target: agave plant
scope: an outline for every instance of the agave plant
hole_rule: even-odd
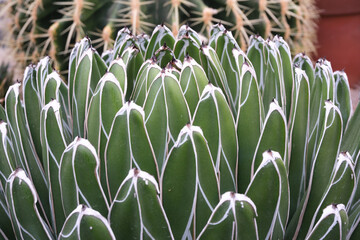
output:
[[[201,44],[198,33],[187,26],[183,27],[176,38],[166,26],[160,25],[154,31],[148,42],[138,43],[127,29],[119,30],[113,50],[100,55],[92,46],[89,38],[85,38],[76,44],[69,57],[68,82],[64,82],[57,71],[52,69],[50,57],[45,57],[36,65],[30,65],[25,69],[23,82],[11,86],[6,95],[5,108],[1,108],[0,139],[0,235],[6,239],[211,239],[358,239],[360,232],[359,158],[360,154],[360,106],[352,113],[348,80],[344,72],[333,72],[329,61],[320,58],[314,67],[306,54],[298,54],[292,60],[289,46],[281,37],[265,40],[259,36],[254,36],[246,54],[241,50],[234,37],[220,25],[214,25],[208,46]]]
[[[126,26],[130,28],[135,39],[140,42],[146,44],[148,36],[142,33],[151,34],[152,29],[158,24],[165,23],[172,31],[175,36],[182,31],[180,27],[184,22],[188,22],[194,28],[206,36],[210,35],[210,28],[216,22],[223,22],[232,32],[244,51],[249,44],[251,34],[258,34],[265,38],[276,35],[281,35],[292,47],[294,53],[305,51],[314,52],[315,35],[315,28],[317,16],[317,11],[312,0],[270,0],[250,0],[246,1],[230,0],[158,0],[154,1],[138,0],[120,0],[91,1],[75,0],[68,1],[16,0],[3,0],[2,8],[4,13],[8,13],[12,28],[7,36],[9,45],[18,52],[17,56],[19,60],[24,60],[28,63],[38,61],[42,56],[49,55],[55,60],[57,69],[66,72],[68,65],[68,56],[75,43],[87,35],[93,39],[94,47],[99,51],[105,50],[112,47],[118,30],[122,27]]]

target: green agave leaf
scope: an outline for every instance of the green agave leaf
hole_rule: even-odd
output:
[[[225,26],[221,23],[217,23],[217,24],[212,25],[210,31],[210,36],[216,35],[220,32],[222,32],[226,30]]]
[[[174,58],[166,65],[165,70],[166,73],[174,75],[178,81],[180,78],[180,72],[182,68],[182,62],[179,60]]]
[[[69,106],[69,112],[72,113],[73,101],[74,84],[76,71],[79,63],[84,52],[85,53],[90,47],[91,49],[91,42],[89,38],[85,37],[79,42],[77,42],[71,52],[69,62],[68,82],[69,90],[68,98]]]
[[[251,174],[252,176],[260,165],[263,160],[263,152],[269,149],[279,152],[281,159],[283,159],[285,163],[287,162],[288,134],[286,118],[281,107],[280,107],[277,102],[275,98],[270,104],[269,110],[265,119],[263,128],[256,147],[253,157],[251,169]]]
[[[113,74],[118,82],[119,82],[121,88],[124,95],[126,95],[127,89],[127,77],[126,66],[124,62],[121,58],[114,60],[110,63],[107,71]]]
[[[168,63],[172,61],[172,59],[175,59],[175,56],[171,48],[169,48],[166,44],[166,42],[164,42],[164,43],[159,49],[158,48],[154,54],[154,56],[156,59],[158,65],[162,68],[166,67]]]
[[[188,124],[182,129],[174,146],[171,150],[165,164],[161,178],[162,194],[161,193],[164,208],[169,220],[175,239],[195,238],[205,226],[210,216],[219,200],[219,190],[215,167],[205,138],[200,128]]]
[[[135,84],[136,77],[142,64],[143,64],[143,57],[139,49],[135,46],[126,49],[121,56],[126,66],[127,85],[126,94],[126,99],[129,100]]]
[[[99,212],[90,208],[85,205],[78,205],[71,213],[66,220],[64,225],[59,235],[59,240],[72,239],[87,239],[91,240],[102,239],[106,240],[110,239],[115,240],[116,238],[106,218],[102,216]]]
[[[204,70],[210,82],[217,87],[219,87],[223,92],[224,93],[229,104],[231,103],[230,90],[228,83],[226,79],[226,75],[224,69],[221,64],[220,60],[217,54],[214,49],[210,46],[206,46],[202,45],[200,49],[200,63]]]
[[[199,54],[198,53],[200,49],[201,43],[202,42],[199,43],[196,38],[195,36],[195,39],[190,31],[182,30],[183,32],[180,33],[182,34],[180,37],[179,33],[176,41],[174,47],[174,53],[175,57],[181,61],[185,61],[183,60],[187,57],[185,56],[191,56],[196,62],[200,62]]]
[[[171,49],[173,49],[175,41],[175,39],[170,29],[166,27],[166,26],[162,24],[163,25],[158,25],[154,30],[150,38],[150,40],[147,47],[145,55],[145,59],[148,59],[152,57],[158,49],[166,43],[167,46]]]
[[[70,98],[72,98],[72,105],[73,127],[73,136],[77,136],[82,137],[85,135],[85,118],[88,113],[89,103],[97,84],[106,71],[107,67],[105,63],[94,49],[88,48],[83,54],[79,62],[77,67],[73,85],[73,89],[69,87],[69,89]]]
[[[237,61],[239,56],[233,54],[233,49],[240,49],[240,48],[237,42],[230,31],[225,30],[210,36],[209,44],[216,52],[219,58],[221,65],[225,71],[224,71],[226,76],[224,85],[228,87],[225,90],[230,98],[228,99],[230,100],[229,104],[233,113],[236,114],[238,108],[239,98],[240,78],[237,66],[238,62]],[[246,60],[247,59],[244,53],[240,50],[238,50],[238,54],[240,51]]]
[[[101,57],[108,66],[109,66],[112,60],[113,53],[113,49],[108,49],[110,50],[106,50],[102,52]]]
[[[290,203],[289,200],[289,189],[287,177],[287,174],[284,163],[280,154],[274,151],[269,150],[264,152],[262,156],[263,158],[261,163],[254,175],[246,191],[245,195],[249,197],[254,203],[257,209],[258,216],[256,220],[259,227],[258,234],[259,239],[283,239],[285,235],[285,227],[287,223]]]
[[[289,119],[290,113],[290,109],[292,101],[292,94],[295,83],[294,82],[293,63],[292,65],[291,53],[290,48],[286,41],[280,36],[276,35],[273,39],[274,42],[277,49],[278,49],[281,63],[281,69],[284,82],[284,86],[286,98],[286,102],[285,103],[286,107],[287,119]]]
[[[8,134],[8,124],[5,122],[1,120],[0,123],[0,137],[1,141],[0,148],[0,183],[5,187],[7,179],[8,179],[11,173],[15,170],[16,166],[14,152],[14,147],[12,143]]]
[[[60,115],[60,104],[54,99],[42,108],[40,122],[40,131],[44,165],[46,177],[49,184],[49,203],[51,210],[51,222],[55,233],[59,233],[65,219],[64,211],[62,205],[59,178],[59,171],[61,156],[67,145],[63,132],[64,132]]]
[[[244,195],[236,193],[230,192],[225,192],[222,196],[218,204],[211,215],[208,222],[202,231],[199,235],[197,239],[248,239],[250,240],[255,239],[259,239],[258,232],[258,228],[256,219],[257,215],[256,207],[252,200]]]
[[[276,99],[286,116],[286,95],[283,76],[282,67],[282,63],[280,57],[280,53],[274,42],[270,40],[265,40],[260,36],[256,36],[251,38],[250,46],[249,47],[247,53],[248,58],[253,64],[255,71],[257,75],[257,79],[262,97],[265,113],[268,113],[269,109],[270,103],[273,99]]]
[[[202,42],[200,38],[200,37],[197,32],[192,29],[188,24],[184,24],[186,25],[182,25],[178,31],[177,40],[178,38],[178,40],[182,38],[186,35],[187,35],[194,40],[200,47]]]
[[[200,127],[208,144],[214,163],[220,186],[220,193],[224,193],[228,191],[237,191],[237,171],[236,173],[238,155],[237,140],[235,124],[231,110],[228,105],[224,95],[220,89],[220,88],[215,87],[211,84],[208,84],[203,91],[200,99],[194,114],[192,124]]]
[[[240,78],[241,79],[239,89],[239,100],[236,119],[236,125],[238,141],[238,192],[245,192],[246,189],[251,179],[251,172],[252,160],[261,132],[262,127],[263,109],[262,101],[260,98],[260,94],[256,78],[256,74],[252,66],[244,60],[242,52],[234,48],[233,53],[237,62],[238,73],[241,73]]]
[[[26,174],[22,169],[18,168],[11,174],[6,185],[6,197],[11,217],[14,230],[18,239],[54,239],[53,233],[51,231],[46,221],[42,217],[37,206],[38,200],[38,195],[36,191],[35,187],[31,181],[26,175]]]
[[[295,66],[294,83],[294,89],[292,98],[290,123],[289,127],[290,149],[290,157],[287,163],[288,171],[289,171],[288,176],[290,188],[290,217],[294,214],[300,203],[305,191],[306,187],[307,144],[309,136],[309,132],[310,102],[310,94],[309,83],[306,72]]]
[[[345,240],[347,231],[348,219],[347,213],[344,204],[335,204],[327,206],[324,210],[321,217],[312,230],[307,236],[306,239],[310,240],[325,239],[334,239]]]
[[[331,101],[325,101],[324,118],[324,122],[320,125],[321,133],[318,142],[315,157],[312,161],[309,176],[309,180],[307,183],[307,189],[301,204],[302,206],[298,208],[287,229],[287,235],[290,237],[304,239],[310,224],[310,219],[313,215],[322,198],[322,197],[326,190],[332,174],[339,151],[339,146],[342,136],[342,123],[340,111]]]
[[[69,111],[68,94],[68,88],[66,84],[62,81],[58,73],[54,71],[50,74],[48,76],[44,84],[44,104],[47,104],[54,99],[60,103],[60,114],[62,121],[63,129],[63,133],[65,137],[67,144],[72,140],[72,136],[71,121],[72,123],[71,115]]]
[[[114,199],[119,187],[128,174],[129,170],[133,168],[141,169],[142,171],[146,171],[157,179],[159,179],[158,169],[156,159],[151,145],[149,136],[145,126],[145,115],[143,109],[139,106],[132,102],[127,102],[116,114],[113,121],[109,135],[109,139],[106,146],[105,153],[106,175],[107,183],[110,199]]]
[[[43,207],[46,212],[47,217],[50,218],[48,199],[49,194],[48,189],[48,185],[42,163],[41,162],[34,148],[33,143],[29,134],[25,120],[24,110],[21,103],[19,94],[20,90],[20,83],[16,83],[10,87],[5,98],[5,107],[7,115],[7,121],[12,142],[14,145],[14,149],[16,162],[16,166],[24,168],[33,182],[41,201],[39,202]]]
[[[98,211],[103,215],[107,215],[109,206],[104,192],[101,186],[99,172],[100,163],[95,149],[88,140],[77,137],[74,141],[67,146],[62,155],[60,162],[60,168],[59,177],[61,194],[61,198],[66,218],[71,214],[72,210],[82,203]]]
[[[360,234],[360,229],[359,225],[360,219],[360,201],[355,202],[357,203],[353,203],[351,208],[349,212],[349,224],[347,236],[347,239],[355,240],[359,238]]]
[[[117,36],[115,40],[113,54],[111,60],[112,61],[118,58],[128,46],[124,47],[124,42],[131,36],[132,38],[132,33],[126,26],[118,31]],[[123,50],[120,50],[121,49]]]
[[[357,159],[357,155],[359,154],[360,146],[360,141],[359,143],[360,135],[360,104],[358,104],[353,114],[350,118],[349,120],[346,128],[344,134],[341,144],[341,151],[348,151],[354,160]]]
[[[354,166],[351,157],[348,153],[340,153],[335,168],[328,186],[312,218],[308,234],[315,224],[320,218],[320,211],[330,204],[343,204],[348,207],[350,203],[350,198],[353,194],[356,189],[355,189]]]
[[[151,143],[153,147],[160,172],[170,149],[183,126],[190,122],[190,113],[179,83],[175,76],[162,71],[151,84],[146,98],[144,104],[145,118],[145,122],[149,135]]]
[[[205,87],[209,81],[202,67],[191,57],[188,56],[184,58],[183,67],[181,70],[181,74],[179,79],[180,85],[187,103],[192,117],[193,115],[202,93]]]
[[[136,39],[136,43],[140,50],[142,55],[144,56],[146,52],[147,47],[149,43],[150,38],[147,34],[143,33],[139,35],[137,35]]]
[[[304,53],[300,53],[296,55],[293,60],[293,65],[305,71],[309,81],[310,93],[311,91],[312,93],[315,82],[315,73],[313,65],[311,59]]]
[[[156,64],[156,58],[152,58],[145,61],[140,68],[136,78],[135,85],[131,98],[135,103],[141,106],[143,106],[146,97],[151,84],[156,78],[157,75],[161,72],[161,68]]]
[[[0,181],[0,238],[3,239],[16,239],[14,233],[15,235],[12,225],[11,218],[9,210],[5,196],[5,189],[4,191],[5,185],[2,185]]]
[[[345,72],[336,71],[333,75],[334,76],[335,86],[335,94],[334,101],[335,105],[339,108],[342,116],[343,122],[343,130],[345,130],[349,119],[352,114],[352,103],[351,99],[350,88],[347,76]]]
[[[174,239],[169,223],[164,210],[162,206],[159,194],[160,192],[157,182],[154,177],[143,171],[136,169],[131,169],[119,188],[110,209],[108,219],[111,226],[114,230],[115,236],[119,239],[141,239],[145,238],[158,239]]]

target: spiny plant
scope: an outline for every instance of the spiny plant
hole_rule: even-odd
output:
[[[360,201],[359,181],[360,165],[360,106],[352,113],[348,80],[344,72],[333,72],[330,62],[320,58],[314,67],[310,59],[304,54],[298,54],[292,59],[288,44],[279,36],[265,40],[259,36],[253,36],[246,55],[240,48],[232,34],[221,25],[214,25],[208,45],[201,43],[199,35],[188,26],[181,27],[176,38],[166,26],[158,25],[149,40],[140,44],[127,28],[119,31],[113,49],[100,56],[86,37],[77,43],[70,53],[67,84],[61,80],[59,73],[52,69],[50,57],[45,57],[36,65],[30,65],[25,69],[23,82],[12,85],[6,95],[5,108],[0,111],[0,174],[0,235],[6,239],[211,239],[359,239]]]
[[[0,104],[4,105],[5,95],[8,89],[12,83],[13,75],[13,70],[11,70],[11,68],[8,63],[1,63],[0,66]]]
[[[55,61],[56,69],[61,71],[66,72],[68,64],[68,56],[75,43],[87,35],[93,40],[94,47],[100,52],[112,48],[117,31],[122,27],[126,26],[130,28],[133,35],[138,37],[140,41],[147,41],[148,37],[142,33],[150,34],[152,28],[161,23],[166,24],[172,31],[175,36],[179,33],[179,27],[187,21],[193,28],[206,36],[210,35],[210,27],[216,22],[220,22],[232,31],[242,50],[246,50],[250,42],[250,35],[257,34],[265,38],[280,35],[289,43],[294,54],[305,51],[309,53],[314,52],[315,32],[317,13],[312,0],[248,0],[244,1],[232,0],[148,0],[118,0],[90,1],[86,0],[56,1],[30,0],[4,0],[2,5],[3,13],[7,12],[11,20],[11,30],[8,35],[8,43],[17,52],[16,56],[21,60],[36,62],[43,56],[50,55]]]

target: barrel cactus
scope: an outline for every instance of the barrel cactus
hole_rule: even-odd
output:
[[[4,0],[2,6],[3,13],[7,12],[11,20],[11,29],[8,35],[8,43],[17,51],[16,55],[19,60],[24,60],[28,63],[38,61],[42,56],[49,55],[54,59],[57,70],[66,72],[68,64],[68,56],[75,43],[87,35],[93,40],[93,46],[100,52],[113,47],[117,31],[122,27],[126,26],[130,28],[132,33],[143,41],[147,41],[147,37],[142,33],[151,34],[152,29],[158,24],[163,23],[169,27],[176,36],[180,30],[181,23],[187,22],[196,30],[200,32],[207,38],[210,33],[210,27],[217,22],[221,22],[232,32],[244,51],[250,43],[250,34],[258,34],[265,38],[276,35],[281,35],[291,46],[294,54],[303,51],[310,52],[314,51],[315,35],[315,29],[317,14],[313,0],[251,0],[247,1],[229,0],[159,0],[155,1],[139,0],[125,0],[117,1],[113,0],[97,1],[74,0],[68,1],[53,1],[31,0],[27,1],[11,0]]]
[[[242,239],[359,239],[360,199],[359,191],[360,121],[360,105],[352,112],[348,81],[345,72],[333,72],[330,62],[320,58],[314,67],[309,57],[302,53],[292,58],[288,44],[279,36],[265,40],[260,36],[252,36],[247,53],[243,52],[231,33],[221,25],[213,25],[208,46],[201,42],[198,33],[187,26],[182,26],[176,39],[168,27],[159,24],[148,41],[140,42],[126,29],[119,30],[113,49],[100,55],[92,46],[89,38],[84,38],[75,45],[69,57],[68,82],[64,82],[57,71],[53,70],[51,58],[45,57],[37,64],[26,67],[23,80],[12,85],[6,94],[5,108],[1,108],[0,180],[0,235],[6,239]]]

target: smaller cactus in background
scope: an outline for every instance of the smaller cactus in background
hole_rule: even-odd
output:
[[[13,78],[13,71],[9,65],[10,64],[2,63],[0,65],[0,104],[4,105],[5,95],[8,89],[12,84]]]
[[[29,65],[24,72],[24,81],[11,86],[6,95],[5,108],[0,108],[0,202],[0,234],[3,238],[66,239],[73,237],[79,239],[143,239],[207,239],[211,237],[226,239],[359,239],[360,196],[359,191],[360,167],[360,103],[352,113],[347,76],[342,72],[333,72],[330,62],[320,58],[314,67],[307,56],[301,52],[292,60],[288,44],[279,36],[265,40],[259,36],[253,36],[247,53],[243,52],[231,33],[219,24],[212,27],[209,45],[200,42],[198,33],[187,26],[181,27],[176,38],[165,24],[157,26],[149,39],[135,37],[127,28],[119,31],[113,49],[101,55],[92,46],[89,38],[83,38],[72,50],[69,58],[68,83],[63,82],[58,73],[51,68],[51,58],[45,57],[36,65]]]

